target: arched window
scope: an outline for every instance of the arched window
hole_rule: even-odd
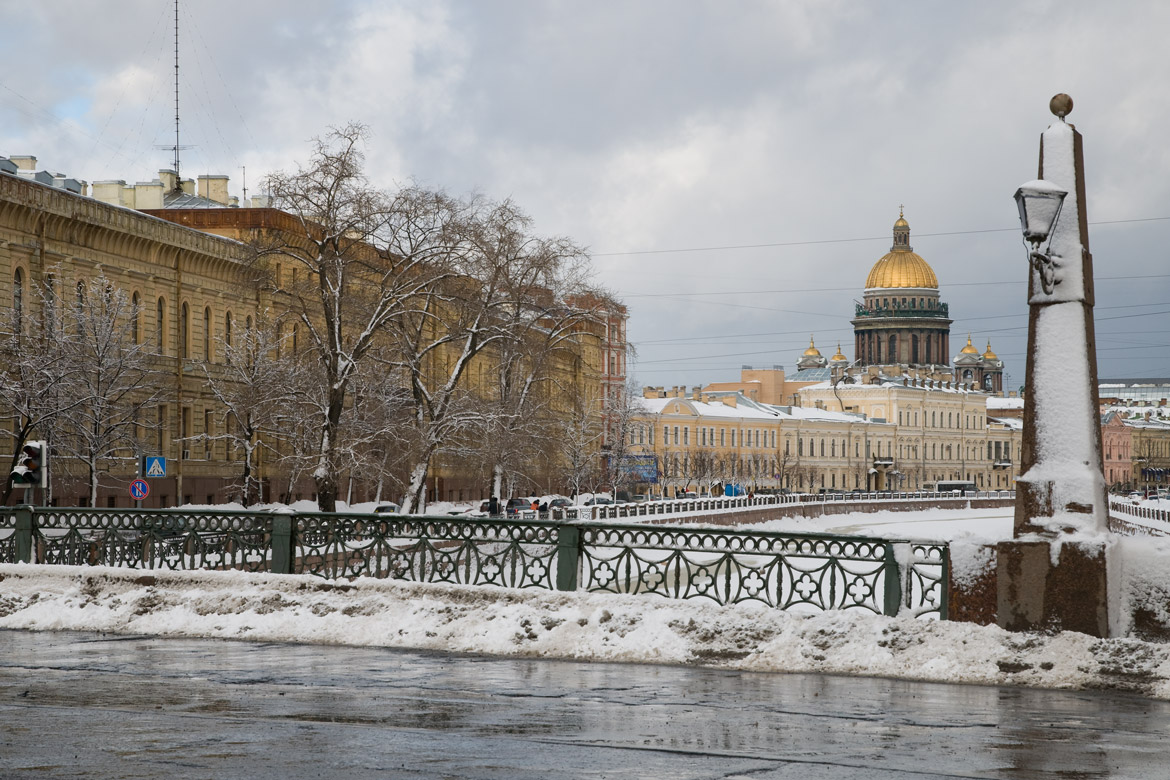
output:
[[[184,302],[181,306],[181,310],[179,328],[179,357],[186,360],[189,356],[189,339],[190,331],[189,320],[190,314],[188,304]]]
[[[246,318],[245,327],[247,332],[251,332],[253,325],[252,317],[249,314]]]
[[[157,301],[156,312],[157,346],[160,354],[165,354],[166,350],[166,332],[167,328],[166,319],[166,306],[164,297],[159,297]]]
[[[232,341],[233,334],[232,333],[232,316],[230,311],[225,313],[225,330],[224,341],[226,346],[231,347],[233,342]]]
[[[203,344],[203,358],[205,362],[210,362],[211,358],[212,350],[211,346],[213,333],[212,324],[212,316],[210,307],[205,307],[204,313]]]
[[[888,358],[887,358],[890,363],[898,363],[897,340],[897,335],[890,335],[889,339]]]

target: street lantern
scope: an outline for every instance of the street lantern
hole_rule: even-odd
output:
[[[1051,236],[1060,216],[1060,208],[1064,203],[1068,190],[1041,179],[1033,179],[1016,190],[1016,205],[1020,210],[1020,227],[1024,229],[1024,240],[1033,245],[1027,257],[1040,275],[1040,286],[1047,295],[1052,295],[1053,288],[1057,285],[1057,268],[1052,259],[1060,256],[1052,254],[1052,242],[1048,241],[1048,249],[1040,252],[1040,245]]]
[[[1015,195],[1025,240],[1032,245],[1029,254],[1030,261],[1039,273],[1043,291],[1051,295],[1056,282],[1053,258],[1059,258],[1049,250],[1041,251],[1039,246],[1050,238],[1059,216],[1067,191],[1049,181],[1037,179],[1020,186]]]
[[[1067,191],[1047,180],[1039,179],[1022,184],[1015,194],[1025,239],[1036,248],[1048,238],[1057,220],[1064,200],[1067,195]]]

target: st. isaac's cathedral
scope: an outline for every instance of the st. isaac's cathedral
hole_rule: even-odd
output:
[[[953,359],[953,368],[948,364],[950,324],[948,304],[940,300],[938,280],[932,268],[910,245],[910,227],[901,212],[893,227],[893,244],[890,251],[875,263],[867,277],[862,301],[856,303],[853,321],[856,358],[850,369],[877,366],[890,367],[882,372],[888,375],[902,373],[893,367],[911,368],[932,373],[950,373],[956,382],[991,393],[1002,393],[1003,363],[988,346],[982,355],[968,336],[966,344]],[[839,351],[830,359],[825,359],[811,342],[798,363],[798,368],[804,371],[844,365],[848,359]]]

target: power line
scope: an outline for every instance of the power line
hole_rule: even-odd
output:
[[[882,236],[830,239],[752,244],[644,250],[636,250],[609,252],[596,252],[590,253],[592,257],[600,257],[725,251],[766,248],[775,248],[889,240],[889,235]],[[1017,226],[1009,228],[981,229],[927,233],[916,233],[916,237],[939,237],[1008,232],[1019,232],[1020,228]],[[1163,221],[1170,221],[1170,216],[1159,217],[1092,221],[1088,225],[1105,225]]]
[[[682,292],[660,293],[624,293],[623,298],[661,298],[684,297],[690,298],[731,295],[771,294],[837,292],[857,292],[857,286],[832,288],[795,288],[768,290],[740,290],[720,292]],[[1021,285],[1027,283],[1026,278],[1009,280],[947,283],[945,287]],[[1169,278],[1170,274],[1141,274],[1125,276],[1094,276],[1095,281],[1116,281],[1144,279]]]

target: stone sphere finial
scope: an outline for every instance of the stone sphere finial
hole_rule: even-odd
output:
[[[1073,110],[1073,101],[1071,97],[1064,93],[1059,93],[1050,100],[1049,108],[1052,113],[1063,120]]]

